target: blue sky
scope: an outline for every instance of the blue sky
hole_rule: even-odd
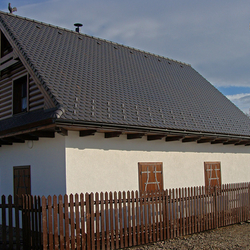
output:
[[[212,0],[208,1],[194,0],[107,0],[34,0],[14,0],[10,3],[19,10],[15,14],[69,29],[74,29],[73,23],[78,22],[83,23],[82,33],[106,39],[177,60],[188,63],[232,101],[245,113],[249,113],[250,103],[250,32],[249,28],[250,18],[250,0]],[[7,11],[8,1],[1,0],[0,5],[0,10]]]

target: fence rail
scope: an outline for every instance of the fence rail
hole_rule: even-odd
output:
[[[203,187],[198,187],[171,189],[156,193],[122,192],[91,193],[59,196],[37,197],[23,196],[23,206],[19,207],[12,202],[12,197],[8,196],[8,205],[2,195],[1,212],[2,237],[0,239],[0,248],[8,249],[116,249],[144,244],[199,232],[245,221],[250,220],[250,183],[222,185],[219,190],[215,189],[209,192]]]

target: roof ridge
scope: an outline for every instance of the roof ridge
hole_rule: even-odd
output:
[[[173,59],[167,57],[161,56],[157,54],[142,50],[132,47],[119,43],[111,41],[101,38],[93,36],[83,33],[79,33],[73,30],[68,29],[58,26],[33,19],[28,18],[17,15],[11,13],[0,11],[0,14],[3,14],[16,17],[17,18],[33,22],[39,24],[40,24],[54,28],[55,28],[68,32],[79,35],[91,38],[102,41],[108,43],[124,47],[125,48],[137,51],[143,53],[160,58],[167,60],[170,60],[177,63],[189,66],[191,66],[191,64],[190,64]]]

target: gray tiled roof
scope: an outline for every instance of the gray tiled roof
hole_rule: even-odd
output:
[[[8,31],[29,64],[41,81],[44,87],[52,97],[55,103],[63,105],[65,112],[60,119],[81,121],[98,122],[108,124],[113,124],[159,128],[238,135],[250,136],[250,119],[189,65],[100,39],[19,17],[0,12],[0,21]]]

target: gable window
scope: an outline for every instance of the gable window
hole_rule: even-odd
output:
[[[143,163],[145,162],[140,162],[139,164],[138,162],[139,178],[139,191],[142,192],[155,192],[163,190],[163,164],[160,162],[151,162]]]
[[[220,189],[221,187],[221,169],[220,162],[205,162],[204,164],[205,182],[205,186],[207,191],[210,192],[215,188],[213,187],[217,187],[217,189]]]
[[[14,191],[14,197],[16,201],[18,201],[18,203],[21,207],[22,203],[22,195],[29,194],[30,196],[31,192],[31,183],[30,166],[16,166],[18,167],[13,167],[13,173]],[[18,194],[18,199],[17,197]],[[17,198],[18,200],[16,200]]]
[[[27,75],[24,76],[13,81],[13,114],[15,114],[27,111],[27,95],[28,97],[27,90],[27,84],[28,86],[27,79]]]
[[[13,50],[10,44],[6,38],[1,31],[1,57],[3,57],[13,51]]]

